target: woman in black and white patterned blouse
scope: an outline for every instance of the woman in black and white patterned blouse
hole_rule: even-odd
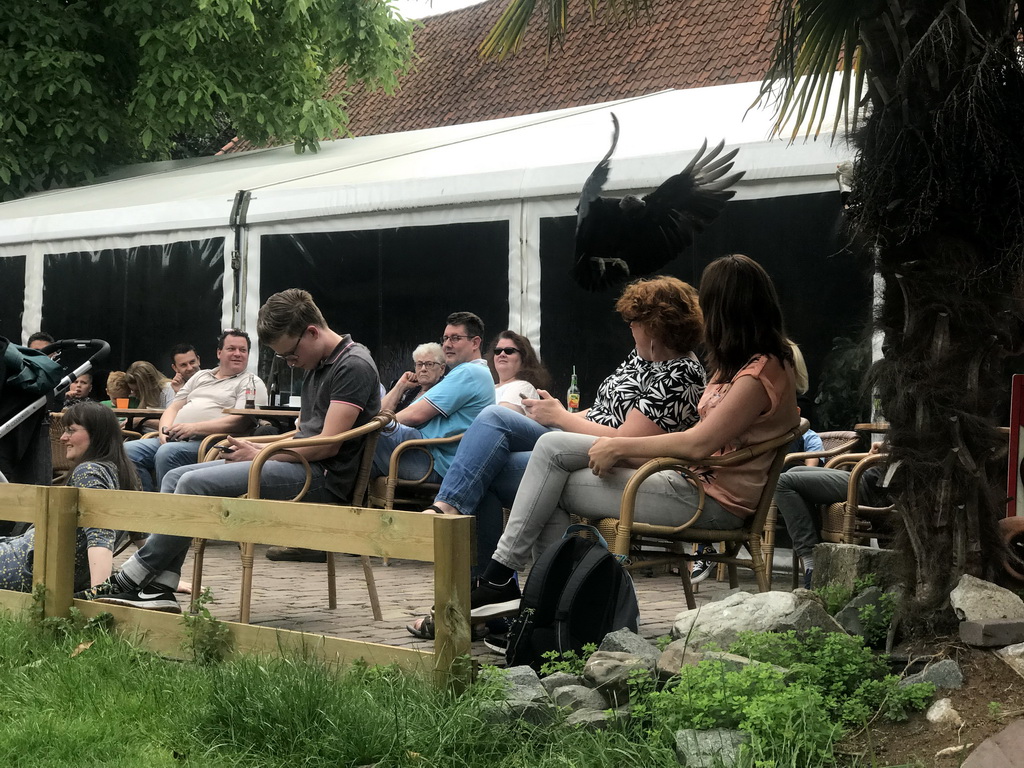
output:
[[[510,508],[534,446],[540,436],[554,430],[596,436],[643,437],[684,430],[698,422],[697,406],[706,384],[704,367],[693,352],[703,334],[703,320],[696,289],[675,277],[662,276],[630,283],[614,306],[633,333],[635,347],[620,366],[599,386],[595,403],[585,411],[570,414],[562,403],[543,390],[537,400],[523,400],[526,417],[500,405],[486,408],[466,431],[433,505],[426,512],[476,514],[478,563],[487,563],[502,533],[502,507]],[[412,623],[406,628],[417,637],[432,638],[434,629],[429,617]]]
[[[71,406],[60,416],[64,432],[61,438],[70,461],[77,462],[65,485],[86,488],[140,490],[138,477],[123,448],[123,435],[115,415],[110,409],[96,402],[86,401]],[[75,555],[75,591],[104,582],[111,574],[115,532],[109,529],[78,528]],[[32,590],[32,566],[34,550],[34,528],[22,535],[0,540],[0,589],[28,592]]]

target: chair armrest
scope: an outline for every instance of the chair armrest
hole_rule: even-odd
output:
[[[308,461],[301,454],[295,453],[294,449],[304,447],[313,447],[329,445],[339,445],[344,442],[361,437],[381,429],[392,420],[390,414],[378,414],[366,424],[335,435],[304,438],[289,438],[282,436],[272,436],[275,440],[262,449],[252,461],[249,474],[247,498],[260,499],[260,475],[263,465],[275,455],[284,452],[290,452],[299,459],[306,469],[306,481],[301,491],[292,501],[301,499],[308,490],[311,478],[311,469]]]
[[[429,464],[425,474],[419,480],[404,481],[413,484],[425,483],[430,475],[434,468],[433,457],[429,450],[430,446],[454,443],[460,441],[464,433],[444,438],[423,438],[408,440],[401,443],[395,448],[390,457],[388,478],[392,480],[398,480],[398,465],[402,454],[409,450],[420,450],[428,456]]]
[[[703,511],[706,496],[703,485],[691,468],[712,466],[729,467],[745,463],[751,459],[790,444],[795,438],[803,434],[809,426],[807,419],[801,419],[800,424],[778,437],[721,455],[708,457],[665,457],[653,459],[645,463],[631,476],[624,489],[620,509],[619,525],[614,548],[616,554],[626,555],[629,551],[629,540],[634,518],[636,496],[642,483],[651,476],[662,471],[672,469],[679,471],[696,488],[698,495],[697,512],[691,519],[676,528],[677,532],[693,526]]]
[[[859,438],[853,438],[843,443],[824,450],[818,451],[794,452],[787,455],[785,461],[786,466],[801,464],[808,459],[823,459],[827,460],[837,456],[844,455],[855,446],[859,442]]]
[[[826,468],[841,468],[854,465],[873,454],[865,452],[847,453],[836,456],[826,463]]]
[[[847,502],[850,509],[855,511],[858,507],[859,482],[864,472],[872,466],[884,462],[888,460],[888,455],[883,453],[869,454],[856,463],[850,473],[848,488]]]

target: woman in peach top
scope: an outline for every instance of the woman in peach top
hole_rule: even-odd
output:
[[[798,424],[793,356],[785,335],[781,311],[773,282],[761,266],[746,256],[732,255],[717,259],[704,270],[700,285],[700,303],[705,317],[705,349],[711,380],[698,406],[699,422],[688,430],[638,438],[593,436],[553,432],[540,437],[519,489],[504,533],[471,598],[472,617],[483,619],[516,609],[520,595],[513,573],[525,568],[531,558],[563,536],[571,514],[597,519],[618,516],[622,491],[634,469],[647,459],[665,456],[692,457],[715,455],[778,436]],[[701,528],[737,529],[754,510],[767,476],[772,456],[766,454],[737,467],[708,469],[701,474],[707,496],[700,522]],[[665,471],[648,478],[637,495],[636,520],[663,525],[680,525],[695,514],[699,493],[675,471]]]

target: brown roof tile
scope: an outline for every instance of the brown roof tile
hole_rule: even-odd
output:
[[[367,90],[355,83],[347,100],[351,133],[356,136],[397,132],[487,120],[634,97],[658,91],[747,82],[759,79],[766,69],[772,42],[769,26],[771,0],[652,0],[652,18],[632,27],[590,20],[587,2],[570,2],[571,21],[564,45],[547,55],[543,20],[534,17],[521,53],[501,62],[480,60],[477,49],[508,1],[490,0],[479,5],[428,18],[414,36],[417,61],[413,71],[402,78],[399,92],[393,96]],[[235,152],[254,148],[246,139],[235,139],[221,151]],[[331,93],[345,89],[344,71],[333,74]]]

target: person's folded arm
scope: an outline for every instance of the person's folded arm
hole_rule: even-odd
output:
[[[432,404],[428,400],[424,398],[413,403],[401,411],[396,416],[396,420],[403,425],[414,427],[418,427],[428,422],[440,414],[440,411]]]
[[[770,399],[763,385],[752,376],[742,376],[732,385],[720,404],[711,410],[707,418],[686,431],[643,437],[623,437],[599,438],[590,449],[590,467],[601,476],[625,459],[648,459],[662,457],[693,459],[710,456],[735,440],[770,406]]]

